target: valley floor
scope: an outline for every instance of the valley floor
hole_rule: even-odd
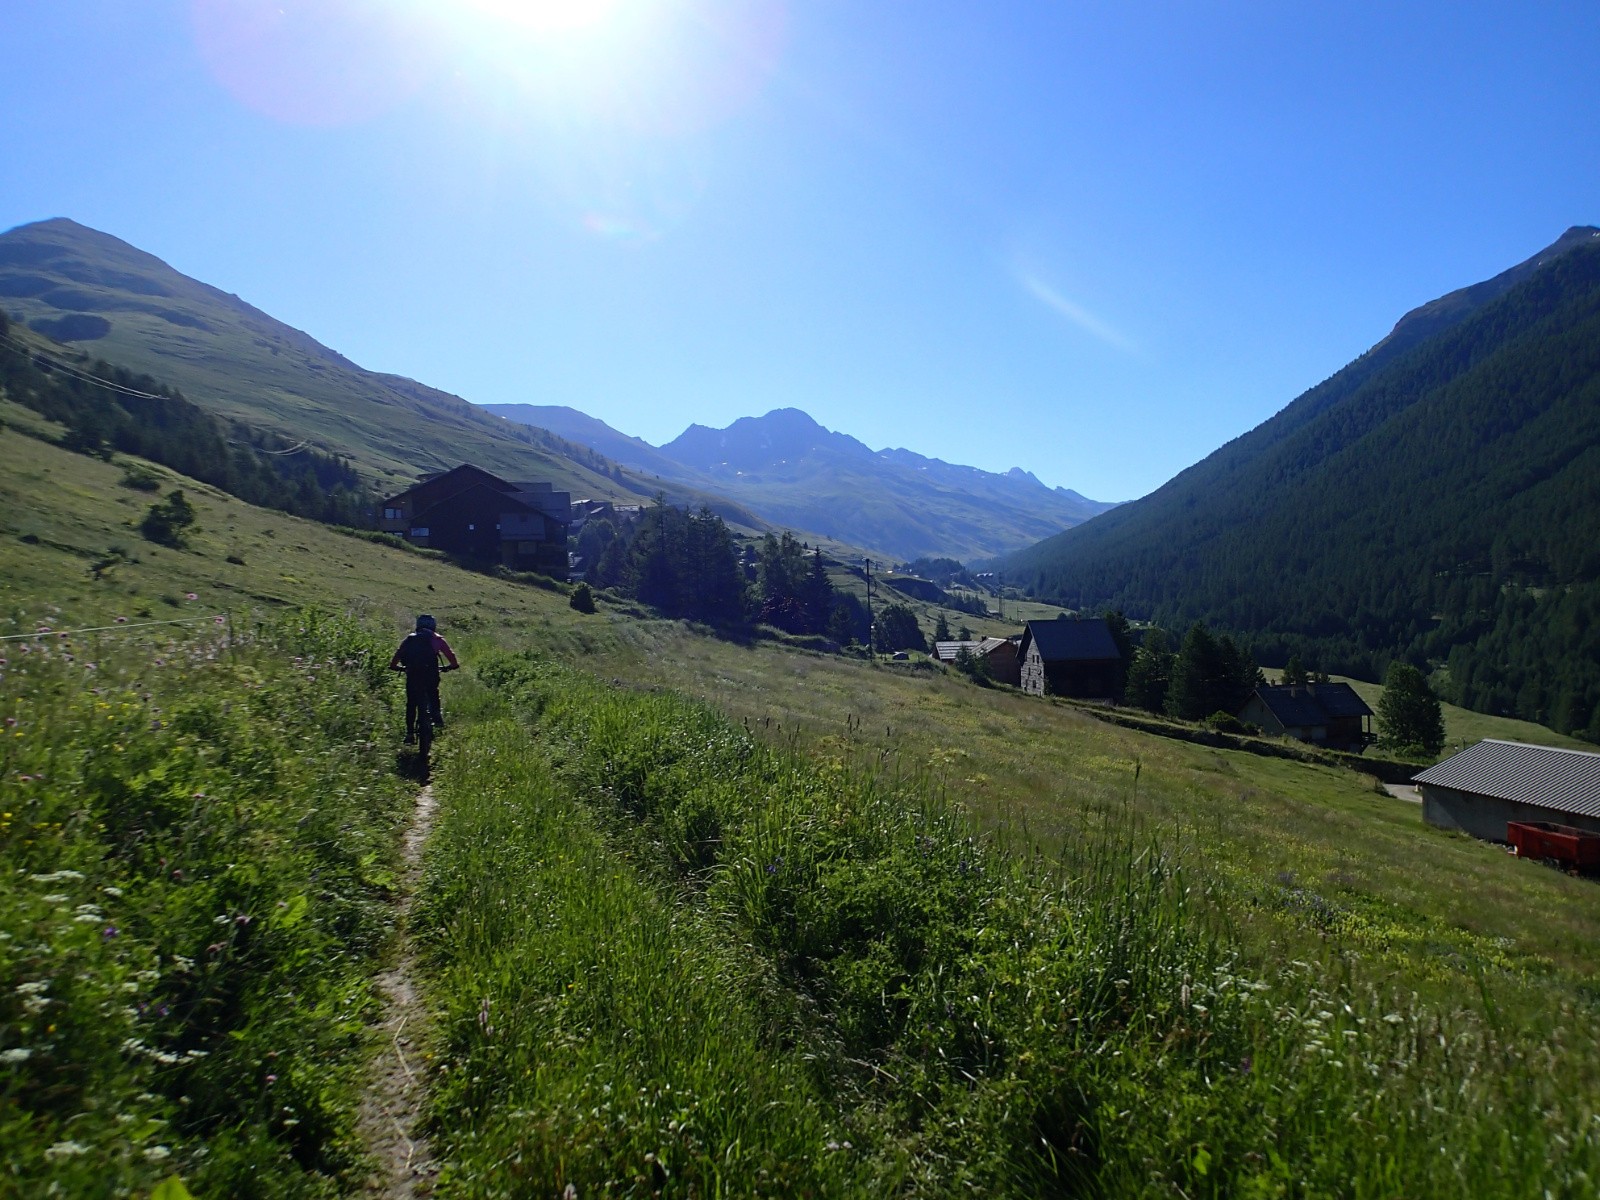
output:
[[[255,509],[182,480],[200,515],[189,549],[152,549],[132,528],[150,497],[120,486],[120,467],[66,454],[8,429],[0,433],[0,598],[34,659],[0,677],[16,732],[1,787],[6,862],[0,967],[6,1187],[140,1195],[178,1177],[197,1194],[326,1195],[361,1189],[370,1167],[358,1120],[362,1062],[383,1019],[374,979],[395,954],[393,897],[406,891],[401,839],[411,801],[388,675],[368,670],[421,607],[436,613],[472,670],[446,683],[453,720],[435,772],[439,814],[407,925],[430,1031],[417,1043],[441,1195],[674,1194],[942,1195],[978,1186],[995,1194],[1382,1195],[1594,1193],[1600,1085],[1597,886],[1423,826],[1417,810],[1351,772],[1169,742],[937,671],[727,642],[605,602],[588,618],[546,593]],[[72,638],[69,662],[53,630],[220,616],[254,648],[237,660],[202,639]],[[62,1043],[130,983],[115,1038]],[[356,613],[356,623],[306,624],[298,605]],[[100,731],[97,703],[133,706]]]

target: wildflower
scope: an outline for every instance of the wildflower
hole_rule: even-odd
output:
[[[127,623],[128,619],[126,616],[117,616],[115,619],[115,623],[120,624]]]
[[[0,1053],[0,1064],[11,1065],[19,1064],[28,1060],[32,1055],[32,1049],[24,1047],[14,1047]]]
[[[102,936],[106,941],[119,935],[119,929],[114,925],[107,925],[102,931]]]
[[[5,726],[8,728],[14,728],[18,723],[17,719],[13,716],[9,716],[5,718]]]
[[[81,1155],[87,1152],[89,1148],[73,1140],[64,1140],[54,1144],[44,1151],[45,1158],[52,1159],[71,1157]]]
[[[191,601],[197,600],[199,598],[196,592],[187,592],[185,595],[185,599]]]
[[[144,1157],[149,1161],[156,1162],[170,1157],[171,1153],[170,1149],[163,1145],[155,1145],[146,1148],[143,1152]]]
[[[224,625],[226,622],[226,618],[220,615],[213,618],[214,624],[220,626]]]
[[[53,631],[51,629],[48,625],[39,625],[36,631],[39,634],[47,634]]]
[[[278,1077],[276,1074],[269,1074],[264,1078],[268,1084],[276,1083]]]

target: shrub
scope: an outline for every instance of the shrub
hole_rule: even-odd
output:
[[[144,538],[161,545],[180,549],[185,543],[187,533],[194,526],[196,518],[193,508],[180,489],[174,491],[164,500],[151,505],[140,525],[140,530]]]
[[[592,614],[597,610],[592,592],[587,583],[579,583],[573,591],[569,603],[571,608],[581,613]]]
[[[119,481],[120,485],[134,490],[148,492],[159,492],[162,478],[145,464],[132,464],[125,467],[122,477]]]

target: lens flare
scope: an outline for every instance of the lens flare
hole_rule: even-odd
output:
[[[377,0],[192,0],[191,21],[198,51],[214,78],[245,107],[285,123],[315,126],[340,126],[367,120],[390,110],[421,87],[438,64],[400,7]]]
[[[462,7],[535,33],[554,33],[585,28],[605,22],[617,7],[616,0],[461,0]]]

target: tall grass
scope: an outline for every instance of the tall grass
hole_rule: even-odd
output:
[[[1315,961],[1244,960],[1229,933],[1229,893],[1118,821],[1054,859],[1004,852],[976,837],[930,778],[894,778],[845,753],[826,762],[761,745],[710,711],[667,693],[628,693],[526,655],[490,664],[482,674],[538,731],[531,745],[502,723],[492,739],[461,746],[443,785],[450,806],[495,804],[495,821],[464,816],[430,876],[439,996],[449,1010],[437,1120],[461,1162],[444,1194],[547,1194],[556,1181],[607,1194],[886,1194],[1314,1196],[1593,1194],[1597,1163],[1591,1018],[1560,1011],[1536,1029],[1504,1029],[1474,996],[1442,1009],[1356,983],[1339,946]],[[760,1150],[763,1175],[732,1175],[715,1166]],[[651,1120],[686,1089],[697,1099],[673,1124]],[[673,1139],[687,1118],[697,1134],[692,1154]],[[755,1078],[778,1081],[777,1096],[749,1085]]]
[[[100,643],[40,631],[34,640],[8,643],[0,663],[0,1139],[0,1193],[87,1196],[140,1194],[176,1174],[197,1194],[241,1198],[334,1194],[349,1182],[361,1159],[351,1140],[351,1090],[370,1007],[371,964],[386,942],[396,831],[405,811],[404,794],[374,736],[390,711],[382,673],[387,651],[348,623],[292,615],[228,637],[222,624],[154,639],[104,634]]]

